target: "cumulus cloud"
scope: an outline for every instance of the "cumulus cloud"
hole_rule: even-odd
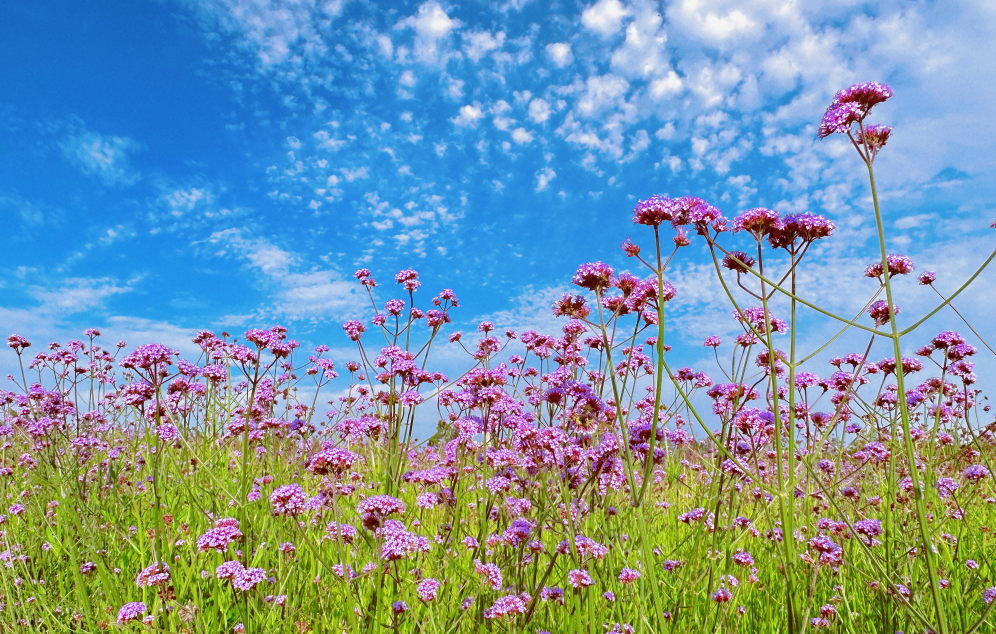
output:
[[[573,55],[571,45],[565,42],[547,44],[546,49],[547,53],[550,59],[556,67],[561,68],[565,67],[573,62]]]
[[[512,138],[515,143],[521,145],[530,143],[533,139],[532,134],[528,132],[525,128],[520,127],[512,130]]]
[[[487,31],[476,31],[463,34],[464,44],[463,49],[468,58],[475,62],[479,62],[485,55],[491,51],[501,49],[505,40],[505,33],[500,31],[494,35]]]
[[[419,62],[434,63],[439,60],[439,48],[448,38],[451,32],[462,25],[461,21],[449,17],[446,12],[438,2],[431,0],[420,6],[416,14],[405,19],[403,23],[416,31],[416,37],[414,53]]]
[[[582,24],[590,30],[594,31],[603,37],[610,37],[619,31],[625,18],[631,15],[632,11],[618,0],[600,0],[593,5],[589,5],[583,10],[581,18]]]
[[[537,183],[535,190],[538,192],[547,189],[549,184],[556,176],[556,172],[552,169],[548,167],[545,167],[536,173]]]
[[[620,101],[624,100],[630,86],[628,82],[621,77],[609,73],[605,75],[588,77],[585,83],[585,91],[577,104],[577,112],[584,117],[592,117],[604,111],[617,105]]]
[[[469,104],[462,106],[459,110],[459,115],[451,120],[455,125],[463,127],[475,127],[484,114],[479,104],[475,102],[474,104]]]
[[[538,124],[542,124],[550,117],[551,111],[549,103],[542,99],[538,98],[530,102],[528,111],[530,119]]]

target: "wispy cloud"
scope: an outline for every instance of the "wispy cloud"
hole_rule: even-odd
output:
[[[130,154],[141,149],[142,145],[130,138],[102,134],[85,129],[77,129],[61,140],[58,145],[64,157],[86,174],[98,178],[104,185],[114,187],[133,185],[140,180],[141,176],[137,170],[133,168],[130,162]]]
[[[274,301],[263,306],[257,311],[242,317],[243,320],[282,317],[295,320],[314,320],[328,318],[341,319],[355,315],[359,309],[358,303],[362,300],[358,284],[347,280],[336,270],[309,270],[298,272],[300,262],[298,256],[282,249],[263,238],[246,238],[241,229],[233,228],[212,233],[208,241],[218,247],[217,256],[242,259],[252,268],[262,274],[262,286],[272,288]]]

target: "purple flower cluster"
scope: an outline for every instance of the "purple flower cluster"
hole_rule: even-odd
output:
[[[854,85],[837,92],[832,102],[825,112],[818,131],[818,137],[821,139],[835,133],[849,133],[853,124],[862,121],[870,111],[872,107],[892,97],[894,93],[889,86],[875,82]]]

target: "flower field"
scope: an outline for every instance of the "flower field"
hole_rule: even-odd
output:
[[[416,270],[402,270],[386,291],[365,268],[354,275],[370,296],[370,318],[343,323],[355,359],[335,367],[326,345],[306,350],[282,327],[248,330],[239,337],[202,331],[194,341],[202,354],[188,360],[163,344],[105,344],[99,331],[42,349],[17,334],[7,339],[22,368],[0,393],[0,513],[0,631],[339,632],[538,632],[953,633],[993,632],[996,424],[976,385],[972,356],[992,353],[981,332],[928,332],[920,325],[937,311],[951,311],[961,289],[934,307],[897,307],[891,289],[898,284],[933,285],[934,274],[889,251],[874,186],[873,164],[892,128],[865,123],[873,106],[893,96],[888,86],[871,82],[840,91],[824,115],[818,135],[844,134],[851,140],[871,178],[880,255],[863,273],[881,284],[859,315],[837,315],[795,291],[809,248],[834,238],[834,222],[817,214],[751,209],[727,217],[699,197],[650,196],[632,211],[644,233],[621,246],[641,275],[617,271],[602,262],[582,263],[572,281],[577,288],[550,307],[563,326],[558,333],[499,331],[487,321],[465,336],[449,327],[460,300],[446,288],[427,300]],[[710,368],[673,367],[668,360],[668,301],[681,292],[665,279],[668,267],[693,240],[707,246],[741,335],[704,340],[716,361]],[[826,318],[832,339],[813,351],[797,341],[803,313]],[[433,369],[433,352],[445,345],[466,351],[466,372],[450,377]],[[417,440],[412,430],[427,417],[440,422],[433,438]],[[835,341],[854,342],[854,353],[827,359],[826,349]],[[916,354],[900,354],[913,341]]]

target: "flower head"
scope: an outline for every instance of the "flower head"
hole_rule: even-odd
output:
[[[870,125],[864,127],[863,132],[859,132],[856,142],[866,148],[869,158],[873,160],[881,148],[885,145],[889,138],[893,129],[891,126],[881,125]]]
[[[774,231],[782,228],[782,222],[778,213],[772,210],[765,208],[754,208],[737,215],[733,220],[733,232],[746,231],[760,241],[765,236]]]
[[[834,133],[846,133],[850,131],[852,124],[863,120],[874,106],[885,101],[894,95],[892,89],[887,85],[876,82],[870,82],[855,85],[837,92],[832,102],[825,112],[818,131],[818,137],[822,139]]]
[[[791,250],[797,240],[804,244],[828,237],[834,232],[836,228],[833,222],[821,215],[806,212],[797,214],[789,214],[784,217],[779,225],[772,228],[768,235],[769,244],[774,248],[783,248]]]
[[[722,267],[738,273],[744,273],[754,266],[756,262],[754,258],[742,251],[730,251],[722,260]]]
[[[425,578],[417,585],[417,591],[421,599],[426,602],[433,601],[436,597],[441,584],[438,580],[430,578]]]
[[[122,606],[119,611],[117,619],[117,624],[123,624],[134,620],[138,620],[147,610],[147,605],[143,602],[130,602]]]
[[[582,264],[572,279],[572,283],[583,288],[597,292],[604,290],[610,287],[612,278],[614,271],[610,266],[600,261]]]
[[[270,501],[273,506],[273,511],[274,515],[298,515],[306,510],[307,499],[304,492],[300,486],[296,483],[281,486],[275,489],[270,496]]]
[[[881,326],[889,322],[890,318],[890,311],[887,302],[883,300],[879,300],[872,304],[868,311],[876,326]],[[893,305],[891,313],[895,315],[900,313],[898,306]]]
[[[675,201],[666,196],[656,195],[652,195],[649,199],[638,202],[633,211],[633,222],[637,224],[641,224],[649,226],[658,227],[665,222],[669,222],[673,220],[675,209]]]

